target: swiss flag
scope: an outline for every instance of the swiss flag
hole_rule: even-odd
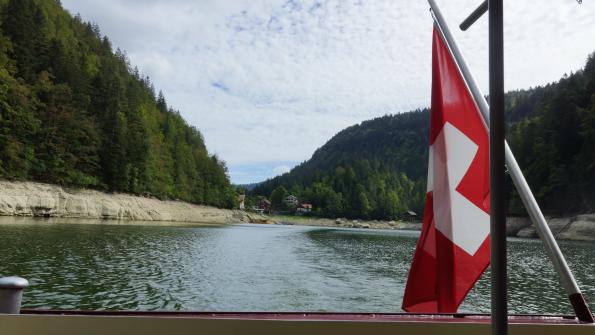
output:
[[[490,259],[489,241],[489,140],[486,127],[454,60],[438,31],[434,28],[432,58],[432,93],[428,179],[426,199],[422,230],[411,266],[402,306],[407,312],[432,313],[454,313],[472,287],[487,267]]]

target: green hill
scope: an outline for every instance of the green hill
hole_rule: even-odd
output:
[[[258,185],[252,190],[252,194],[269,196],[275,188],[282,186],[302,200],[312,203],[318,215],[333,217],[366,218],[384,219],[397,217],[408,209],[422,211],[425,194],[425,177],[427,173],[427,163],[429,120],[429,110],[419,110],[413,112],[377,118],[348,128],[340,132],[314,153],[311,159],[299,165],[287,173]]]
[[[98,26],[83,22],[79,16],[73,18],[56,0],[0,0],[0,177],[10,179],[28,179],[58,184],[134,193],[148,193],[163,198],[176,198],[192,202],[231,208],[235,202],[224,163],[207,152],[201,133],[185,122],[178,112],[168,106],[162,94],[156,94],[151,81],[132,66],[122,51],[114,50],[108,38],[101,35]]]
[[[423,212],[427,164],[429,110],[419,110],[413,112],[385,116],[361,123],[341,131],[315,152],[309,160],[299,165],[286,174],[263,182],[252,190],[253,195],[270,196],[273,190],[281,186],[305,202],[311,202],[317,210],[316,214],[331,217],[343,216],[353,218],[376,219],[390,219],[401,216],[407,209]],[[564,214],[595,211],[595,58],[590,56],[583,70],[563,78],[558,82],[532,89],[509,92],[506,97],[509,142],[539,202],[547,214]],[[523,213],[522,206],[509,181],[509,212],[516,214]]]

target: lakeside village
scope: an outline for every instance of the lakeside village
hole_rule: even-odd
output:
[[[289,194],[283,194],[281,195],[273,193],[270,200],[263,196],[259,196],[255,198],[248,197],[244,194],[238,194],[237,196],[238,206],[240,210],[251,211],[259,214],[280,215],[311,216],[315,217],[318,216],[312,204],[307,202],[302,202],[295,195]],[[411,222],[418,222],[419,218],[417,213],[408,209],[400,219],[400,221]]]
[[[311,203],[300,203],[299,199],[295,196],[290,194],[283,198],[281,202],[277,201],[272,202],[264,197],[258,197],[255,204],[247,204],[248,200],[246,196],[242,194],[243,195],[238,195],[239,210],[245,210],[247,209],[255,212],[259,214],[275,214],[292,215],[290,214],[299,215],[311,215],[313,207]]]

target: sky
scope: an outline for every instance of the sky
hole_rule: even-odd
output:
[[[157,90],[162,90],[169,105],[178,110],[184,118],[202,132],[209,151],[226,161],[232,182],[238,184],[258,182],[282,173],[311,157],[312,153],[343,128],[372,118],[430,106],[432,20],[425,0],[358,0],[334,1],[304,0],[62,0],[62,5],[73,14],[79,13],[84,20],[96,23],[115,45],[126,52],[132,64],[151,79]],[[522,1],[505,0],[505,86],[507,90],[529,88],[551,82],[582,67],[588,55],[595,50],[595,0],[586,0],[580,5],[574,0]],[[477,0],[446,1],[437,0],[467,62],[483,92],[488,92],[487,15],[482,18],[466,32],[459,31],[458,25],[481,1]]]

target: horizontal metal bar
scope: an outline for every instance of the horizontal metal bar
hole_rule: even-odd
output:
[[[479,19],[482,15],[488,11],[488,0],[485,0],[459,25],[460,29],[464,31],[466,30]]]

